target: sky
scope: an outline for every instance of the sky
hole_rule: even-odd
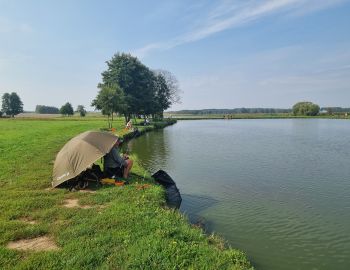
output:
[[[93,110],[90,104],[97,94],[97,85],[101,80],[101,73],[107,69],[106,62],[117,52],[129,53],[137,57],[151,69],[166,69],[177,77],[181,90],[182,103],[171,106],[170,110],[217,108],[258,107],[291,108],[297,101],[311,101],[321,106],[333,106],[350,107],[350,0],[192,0],[137,0],[122,1],[92,0],[20,0],[0,0],[0,95],[6,92],[16,92],[21,98],[27,111],[35,110],[35,105],[60,106],[69,101],[74,108],[82,104],[89,110]]]

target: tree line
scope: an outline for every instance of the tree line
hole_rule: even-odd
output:
[[[52,106],[41,105],[37,105],[36,108],[35,112],[39,114],[60,114],[68,116],[73,115],[74,115],[74,113],[73,106],[71,105],[72,104],[68,102],[63,105],[62,105],[60,109],[56,107]],[[82,105],[78,105],[76,111],[74,111],[80,114],[80,116],[84,117],[86,115],[86,111],[84,106]]]
[[[242,114],[263,113],[289,113],[293,111],[290,109],[267,108],[246,108],[242,107],[244,108],[224,109],[212,109],[192,110],[182,110],[173,112],[169,112],[169,113],[174,114],[190,114],[198,115],[219,114]]]
[[[311,102],[304,101],[306,102],[299,102],[294,105],[291,109],[269,108],[247,108],[221,109],[212,109],[192,110],[188,110],[172,111],[168,113],[175,114],[180,114],[203,115],[209,115],[213,114],[216,115],[221,114],[225,115],[236,114],[253,114],[264,113],[268,114],[285,113],[291,113],[295,115],[314,116],[318,115],[321,111],[330,115],[337,113],[350,113],[350,108],[334,107],[324,107],[320,108],[320,106]]]
[[[4,93],[1,98],[2,105],[1,103],[0,117],[5,115],[8,117],[13,117],[18,114],[24,112],[23,107],[23,103],[19,96],[15,91],[11,93]],[[68,101],[59,109],[53,106],[39,105],[36,106],[35,112],[39,114],[60,114],[69,116],[75,114],[72,106]],[[78,105],[76,110],[83,118],[86,114],[86,111],[83,105]]]
[[[35,111],[36,113],[41,114],[59,114],[60,112],[58,108],[57,107],[42,105],[37,105]]]
[[[339,114],[346,114],[350,112],[350,108],[334,107],[324,107],[320,108],[320,106],[311,102],[299,102],[294,105],[292,109],[293,114],[296,115],[315,116],[321,113],[330,115]]]
[[[348,113],[350,112],[350,108],[334,107],[323,107],[319,110],[328,111],[326,112],[330,114],[335,113]]]
[[[111,120],[110,125],[113,120],[113,116],[115,113],[123,115],[127,123],[133,117],[150,116],[154,118],[163,118],[163,112],[171,106],[171,104],[176,103],[180,101],[180,91],[178,82],[175,76],[168,71],[162,70],[152,70],[141,62],[138,58],[134,57],[129,54],[122,53],[118,53],[113,56],[111,60],[107,61],[107,69],[102,74],[102,81],[98,86],[99,90],[96,97],[91,104],[95,109],[99,110]]]

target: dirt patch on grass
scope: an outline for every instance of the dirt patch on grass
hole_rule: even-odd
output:
[[[39,237],[31,239],[26,239],[10,242],[8,243],[7,248],[19,250],[43,251],[55,250],[59,249],[55,242],[51,238],[46,236],[41,236],[43,237]]]
[[[25,217],[21,218],[20,217],[19,221],[29,224],[33,225],[38,223],[38,222],[29,218]]]
[[[84,193],[96,193],[96,190],[93,190],[85,189],[83,190],[79,190],[79,192]]]
[[[83,206],[79,204],[79,203],[78,199],[66,199],[64,202],[63,206],[67,208],[76,208],[87,209],[92,208],[92,206],[86,205]]]

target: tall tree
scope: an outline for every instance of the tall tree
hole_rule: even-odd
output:
[[[77,107],[77,111],[80,115],[81,117],[85,117],[86,115],[86,111],[83,105],[78,105]]]
[[[11,115],[11,111],[10,98],[10,94],[8,93],[4,93],[2,97],[2,112],[7,115]]]
[[[180,103],[180,90],[178,81],[174,75],[170,72],[165,70],[155,70],[154,73],[155,81],[154,85],[155,89],[155,109],[157,114],[162,118],[164,110],[168,109],[172,104],[176,103]]]
[[[97,96],[92,102],[91,106],[94,106],[97,110],[101,110],[103,114],[108,116],[108,127],[112,129],[113,119],[113,113],[125,113],[128,107],[125,101],[125,97],[123,91],[119,85],[114,83],[115,84],[101,84],[97,87],[100,89]]]
[[[6,93],[2,96],[2,111],[7,115],[9,115],[13,117],[18,114],[22,112],[23,112],[23,104],[19,96],[14,92],[10,93],[12,94]]]
[[[130,120],[132,114],[138,115],[147,113],[147,112],[154,103],[154,75],[152,71],[140,62],[137,58],[130,55],[130,54],[118,53],[113,56],[111,60],[106,62],[108,67],[108,69],[102,73],[102,84],[107,85],[116,84],[120,86],[124,93],[127,107],[123,113],[126,121]]]
[[[63,115],[67,115],[67,116],[75,114],[74,113],[74,111],[72,106],[68,101],[67,103],[63,105],[60,109],[60,113]]]
[[[160,70],[154,70],[155,74],[160,75],[164,78],[165,81],[169,91],[168,94],[168,98],[171,103],[172,104],[181,103],[181,98],[180,96],[181,92],[178,80],[177,79],[172,73],[166,70],[158,69]]]
[[[156,74],[155,77],[155,97],[153,109],[152,114],[155,114],[152,116],[158,115],[161,119],[163,116],[163,112],[170,107],[171,103],[169,99],[169,94],[170,90],[166,82],[164,77],[160,74]]]
[[[293,107],[293,114],[295,115],[299,115],[314,116],[318,114],[320,110],[320,106],[311,102],[297,102]]]

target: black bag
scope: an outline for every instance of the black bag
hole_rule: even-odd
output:
[[[155,181],[164,187],[166,191],[166,201],[169,207],[178,209],[180,207],[182,200],[181,195],[178,188],[177,188],[176,184],[172,178],[164,171],[160,170],[151,176],[155,179]]]
[[[173,180],[165,171],[161,170],[160,170],[151,176],[157,181],[155,182],[157,182],[166,188],[176,184]]]
[[[99,165],[92,164],[92,168],[87,169],[80,174],[74,178],[67,181],[66,183],[70,191],[75,190],[80,190],[84,189],[88,187],[90,183],[94,183],[96,185],[101,185],[100,181],[103,175]]]
[[[93,164],[91,170],[99,179],[103,178],[103,173],[99,165],[95,164]]]

